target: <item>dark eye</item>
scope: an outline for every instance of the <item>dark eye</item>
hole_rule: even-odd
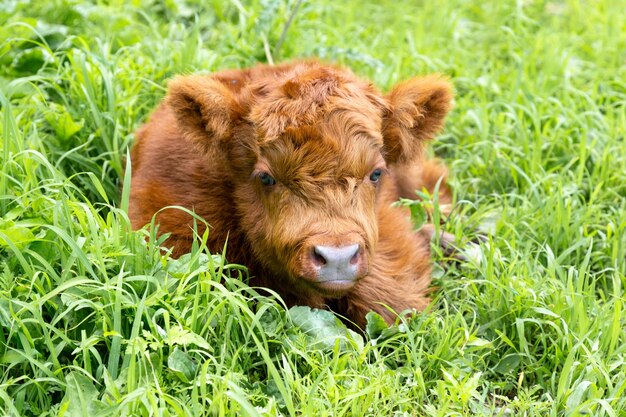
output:
[[[373,183],[377,183],[379,180],[382,174],[382,170],[380,169],[375,169],[370,175],[370,179]]]
[[[275,184],[276,182],[274,178],[266,172],[263,172],[258,175],[259,179],[263,185],[267,186],[271,186]]]

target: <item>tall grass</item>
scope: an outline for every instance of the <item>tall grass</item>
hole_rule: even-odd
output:
[[[626,321],[624,311],[626,272],[626,22],[622,1],[413,2],[350,2],[281,0],[209,2],[191,0],[90,3],[58,0],[0,3],[0,364],[0,406],[4,415],[212,415],[410,416],[415,415],[624,416],[626,408]],[[444,227],[463,241],[479,230],[488,237],[469,261],[453,264],[434,248],[437,295],[429,310],[388,328],[373,314],[363,335],[348,330],[332,313],[301,308],[286,310],[280,298],[247,284],[245,268],[227,263],[228,254],[208,254],[201,234],[191,254],[175,260],[160,250],[154,227],[132,233],[126,211],[128,196],[120,191],[129,174],[123,167],[134,132],[164,94],[167,79],[178,73],[204,72],[314,55],[347,65],[385,89],[403,78],[437,71],[450,77],[456,88],[456,105],[433,152],[451,166],[457,204]],[[286,33],[285,28],[296,5],[299,9]]]

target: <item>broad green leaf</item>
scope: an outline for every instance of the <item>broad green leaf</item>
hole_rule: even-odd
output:
[[[507,374],[515,370],[519,365],[521,361],[521,355],[513,353],[515,354],[510,354],[503,357],[495,367],[493,371],[505,374]]]
[[[304,306],[291,307],[288,312],[294,324],[302,330],[306,334],[311,345],[316,348],[329,349],[333,348],[338,340],[341,347],[345,349],[347,340],[356,337],[361,338],[355,332],[350,333],[344,324],[330,311],[314,309]],[[357,339],[357,346],[359,344]]]
[[[169,369],[173,371],[176,376],[183,382],[188,383],[194,378],[196,371],[197,366],[191,357],[186,353],[180,350],[176,347],[169,356],[167,361]]]
[[[14,222],[5,222],[4,227],[0,229],[0,231],[5,237],[0,236],[0,247],[8,247],[8,241],[12,242],[17,248],[22,248],[28,243],[34,240],[35,236],[29,228],[21,226],[17,224],[11,224]]]
[[[427,212],[424,206],[425,202],[422,200],[414,200],[402,198],[400,200],[394,203],[394,206],[401,207],[405,207],[409,208],[411,219],[414,229],[414,230],[418,230],[427,222],[428,218]]]
[[[77,371],[71,371],[66,377],[66,390],[65,395],[61,404],[61,411],[58,416],[80,417],[96,415],[100,411],[104,409],[104,404],[98,400],[99,392],[94,385],[91,379],[86,376],[82,373]]]
[[[192,344],[207,350],[211,350],[211,347],[204,338],[194,333],[179,326],[171,327],[167,333],[167,343],[171,345],[179,345],[186,346]]]
[[[370,339],[377,339],[388,326],[382,317],[377,313],[371,310],[366,316],[366,333]]]
[[[389,327],[382,317],[377,313],[371,310],[366,316],[366,332],[370,339],[373,345],[375,345],[380,342],[389,338],[399,333],[400,331],[398,327],[394,326]]]
[[[74,121],[64,106],[53,103],[49,103],[51,110],[45,114],[45,118],[55,132],[57,138],[64,142],[76,133],[81,130],[84,124],[84,120],[80,120],[79,122]]]
[[[194,265],[192,265],[192,254],[188,253],[183,255],[177,259],[169,259],[167,265],[167,269],[168,273],[174,277],[179,278],[183,277],[194,269]],[[195,262],[202,272],[208,272],[209,259],[207,255],[203,253],[200,253],[197,261]]]
[[[410,205],[411,219],[413,225],[415,230],[420,229],[426,222],[428,217],[425,209],[423,205],[418,200],[417,204]]]

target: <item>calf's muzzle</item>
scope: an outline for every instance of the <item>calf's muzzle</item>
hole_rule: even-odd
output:
[[[307,245],[302,261],[302,277],[316,288],[322,292],[335,293],[342,293],[353,287],[355,283],[368,272],[368,260],[364,245],[359,238],[341,242],[311,242]]]
[[[321,282],[343,280],[352,280],[357,276],[359,261],[360,244],[352,244],[352,245],[340,247],[330,246],[323,246],[319,245],[313,247],[313,262],[318,272],[317,281]]]

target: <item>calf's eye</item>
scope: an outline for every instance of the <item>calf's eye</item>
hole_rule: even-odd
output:
[[[259,179],[263,185],[267,186],[271,186],[275,184],[276,182],[274,178],[266,172],[263,172],[258,175]]]
[[[380,169],[375,169],[370,175],[370,179],[373,183],[377,183],[379,180],[382,174],[382,170]]]

